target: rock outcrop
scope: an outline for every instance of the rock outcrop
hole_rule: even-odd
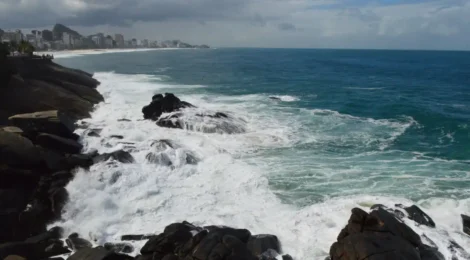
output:
[[[165,93],[165,95],[157,94],[152,97],[152,102],[148,105],[143,108],[142,112],[144,115],[144,119],[148,119],[157,120],[164,113],[168,113],[180,110],[180,109],[190,107],[194,107],[193,105],[187,102],[181,100],[171,93]]]
[[[330,259],[333,260],[378,260],[382,259],[399,260],[445,260],[444,256],[439,252],[437,247],[428,245],[428,244],[435,245],[435,243],[425,236],[427,245],[422,241],[421,237],[402,221],[406,217],[416,222],[417,225],[425,225],[431,228],[435,227],[434,221],[416,205],[405,207],[398,204],[396,209],[389,209],[382,205],[373,205],[370,214],[359,208],[354,208],[347,225],[339,234],[335,243],[330,247]],[[452,251],[454,255],[452,259],[458,259],[457,255],[466,259],[470,255],[454,241],[448,241],[450,251]]]
[[[99,82],[93,78],[91,74],[79,70],[71,69],[56,64],[50,60],[34,56],[32,57],[16,57],[0,58],[0,70],[2,70],[0,81],[0,125],[7,123],[7,118],[17,114],[32,113],[38,111],[59,110],[64,112],[75,119],[88,117],[93,109],[94,105],[104,100],[96,88]]]

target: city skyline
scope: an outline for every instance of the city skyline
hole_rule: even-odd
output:
[[[207,48],[210,46],[204,45],[191,45],[178,40],[166,40],[161,42],[154,40],[132,38],[128,40],[123,33],[106,34],[101,32],[92,34],[87,36],[81,34],[62,24],[56,24],[51,30],[47,29],[41,30],[36,29],[25,31],[20,29],[8,30],[2,30],[0,27],[0,41],[4,43],[27,41],[37,50],[53,50],[76,49],[88,49],[97,48],[101,49],[120,48]]]

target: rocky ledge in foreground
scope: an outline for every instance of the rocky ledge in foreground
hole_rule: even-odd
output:
[[[165,93],[165,95],[159,94],[154,95],[150,104],[142,108],[142,112],[145,119],[156,121],[156,124],[161,127],[185,129],[195,131],[200,131],[206,133],[219,133],[234,134],[246,132],[245,126],[246,122],[240,118],[236,118],[227,113],[219,112],[197,110],[197,107],[190,103],[185,101],[182,101],[172,93]]]
[[[433,241],[424,235],[421,237],[402,221],[405,217],[414,221],[416,225],[424,225],[430,228],[435,228],[436,225],[432,219],[417,206],[405,207],[397,203],[396,209],[391,209],[381,205],[375,205],[371,207],[372,212],[368,213],[361,209],[357,208],[352,209],[352,213],[346,226],[337,237],[337,241],[330,247],[330,260],[367,260],[446,260]],[[470,259],[470,254],[463,248],[453,240],[445,241],[449,250],[452,254],[452,260],[463,259]],[[464,233],[470,223],[466,222],[467,217],[462,214],[462,219],[464,226]]]
[[[95,104],[103,101],[103,97],[96,89],[99,83],[92,75],[83,71],[64,67],[55,63],[48,59],[44,59],[38,56],[20,56],[18,57],[0,57],[0,125],[8,124],[8,117],[18,114],[52,110],[60,110],[75,119],[85,118],[89,116]]]

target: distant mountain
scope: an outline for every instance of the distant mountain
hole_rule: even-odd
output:
[[[54,37],[54,39],[59,40],[57,39],[62,39],[62,36],[64,32],[72,35],[76,37],[82,37],[79,33],[71,29],[64,25],[60,24],[56,24],[53,28],[52,32]]]

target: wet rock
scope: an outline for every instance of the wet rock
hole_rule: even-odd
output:
[[[224,113],[220,112],[216,112],[215,114],[196,114],[196,116],[201,117],[218,118],[228,118],[228,115]]]
[[[49,243],[42,243],[20,242],[14,242],[12,243],[0,244],[0,259],[5,259],[6,257],[15,255],[21,257],[28,259],[42,259],[58,255],[66,250],[59,250],[59,246],[54,246],[53,243],[47,244]],[[59,245],[59,243],[56,244]]]
[[[20,135],[10,132],[0,131],[0,165],[3,164],[12,166],[16,166],[19,168],[27,168],[36,166],[41,163],[41,158],[38,150],[31,141],[25,138]]]
[[[64,230],[62,229],[64,228],[58,227],[56,226],[41,234],[29,238],[24,242],[38,243],[47,241],[52,240],[57,240],[61,238],[62,238]]]
[[[100,135],[102,131],[102,129],[91,129],[87,132],[87,136],[92,137],[100,137]]]
[[[404,209],[408,214],[408,218],[409,218],[419,224],[431,227],[435,227],[436,226],[433,220],[425,213],[418,207],[415,205],[413,205],[409,207],[405,207]]]
[[[109,181],[110,184],[113,184],[117,182],[122,175],[122,173],[118,171],[116,172],[114,172],[111,177]]]
[[[176,113],[174,114],[159,118],[156,123],[158,126],[168,128],[183,129],[184,127],[184,123],[182,123],[179,119],[180,115],[181,116],[183,115],[179,113]]]
[[[369,214],[358,208],[354,208],[347,225],[341,232],[338,237],[336,242],[330,247],[330,257],[332,260],[363,259],[373,260],[386,259],[421,260],[419,252],[416,248],[422,244],[420,237],[410,228],[400,221],[391,213],[381,207],[377,207]]]
[[[282,100],[278,97],[272,96],[269,96],[269,99],[274,100]]]
[[[73,154],[78,154],[82,150],[83,146],[79,143],[71,139],[63,138],[59,136],[54,135],[50,134],[42,133],[36,136],[36,143],[41,146],[48,149],[60,152],[60,153]]]
[[[151,164],[152,163],[164,166],[172,166],[173,164],[169,156],[165,153],[160,153],[156,154],[152,153],[148,153],[146,156],[147,162],[148,160]]]
[[[123,118],[121,119],[116,120],[119,122],[131,122],[131,120]]]
[[[74,233],[70,235],[69,236],[66,240],[68,247],[75,251],[77,251],[84,248],[92,248],[92,243],[87,240],[79,237],[77,233]]]
[[[470,254],[456,242],[450,239],[448,248],[452,254],[453,257],[452,260],[457,259],[459,259],[458,255],[461,258],[466,259],[470,259]]]
[[[151,147],[155,147],[157,151],[163,151],[169,148],[175,148],[175,146],[170,140],[164,139],[160,139],[162,140],[159,140],[152,142]]]
[[[68,260],[129,260],[134,259],[134,258],[127,255],[117,253],[109,251],[102,247],[97,247],[93,248],[85,248],[78,251],[69,257]]]
[[[264,253],[270,249],[271,249],[278,253],[274,256],[276,258],[277,254],[281,253],[281,248],[280,243],[277,237],[273,235],[254,235],[256,236],[251,236],[247,244],[248,249],[250,250],[253,255],[258,256],[262,255]]]
[[[112,159],[118,161],[122,163],[132,163],[135,161],[131,154],[127,152],[122,150],[120,150],[113,152],[109,153],[105,153],[97,156],[93,158],[93,162],[96,163],[106,161],[110,159]]]
[[[121,240],[124,241],[134,241],[145,240],[150,239],[156,237],[156,235],[145,235],[139,234],[141,235],[125,235],[121,236]]]
[[[42,172],[38,170],[20,169],[8,166],[9,165],[0,165],[0,189],[11,189],[9,188],[18,189],[24,189],[29,190],[35,188],[39,179],[42,174]]]
[[[445,257],[439,252],[437,248],[434,248],[423,244],[419,248],[418,247],[421,260],[445,260]]]
[[[3,127],[0,127],[0,131],[3,131],[17,134],[22,135],[24,133],[23,130],[17,127],[13,126],[7,126]]]
[[[49,256],[54,256],[66,254],[72,252],[66,247],[64,247],[63,242],[64,241],[58,240],[54,241],[50,244],[50,245],[45,248],[45,253]]]
[[[145,106],[142,110],[145,119],[157,120],[163,113],[168,113],[176,111],[180,109],[190,107],[194,107],[193,105],[187,102],[182,101],[173,94],[169,93],[165,93],[165,96],[159,94],[152,96],[152,101],[149,105]]]
[[[73,119],[67,116],[66,114],[56,110],[39,112],[27,114],[21,114],[10,117],[9,119],[12,124],[20,128],[25,132],[46,133],[53,134],[61,137],[68,138],[77,138],[73,133],[75,129],[74,123]]]
[[[124,136],[120,135],[111,135],[110,138],[119,139],[119,140],[124,139]]]
[[[293,260],[292,256],[291,256],[288,254],[282,256],[282,260]]]
[[[463,232],[469,235],[470,235],[470,217],[462,214],[461,216],[463,225]]]
[[[104,248],[110,251],[120,253],[131,253],[134,251],[134,247],[131,244],[127,243],[109,243],[109,242],[104,244]]]

